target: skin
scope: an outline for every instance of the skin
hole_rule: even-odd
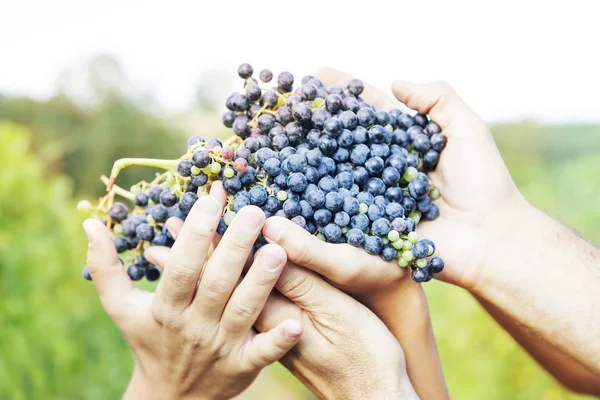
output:
[[[286,319],[258,334],[253,327],[286,263],[286,253],[277,245],[266,246],[254,261],[244,279],[238,284],[246,259],[265,221],[263,212],[254,206],[240,212],[209,258],[208,254],[222,210],[224,199],[214,195],[201,198],[190,212],[188,221],[182,228],[179,238],[167,260],[163,276],[155,294],[136,289],[119,261],[110,233],[102,223],[96,220],[86,220],[84,227],[89,240],[88,265],[103,306],[131,345],[135,358],[135,368],[132,380],[124,397],[130,399],[228,399],[242,392],[255,378],[264,367],[278,360],[300,340],[303,331],[299,319]]]
[[[282,322],[290,319],[302,321],[303,335],[296,347],[280,360],[284,365],[318,397],[324,399],[419,399],[408,375],[403,351],[394,336],[374,313],[355,299],[330,285],[316,274],[291,263],[287,264],[274,287],[278,290],[270,295],[263,310],[254,326],[260,332],[267,332]],[[154,264],[168,268],[168,260],[173,250],[163,247],[152,247],[146,251],[146,257]],[[180,219],[172,218],[167,221],[167,227],[177,242],[184,224]],[[261,248],[254,258],[260,258],[265,248]]]
[[[443,196],[436,201],[441,215],[436,221],[419,223],[418,233],[436,242],[436,255],[445,259],[446,269],[436,277],[470,291],[502,326],[546,369],[568,388],[584,393],[600,394],[600,319],[598,315],[600,271],[600,252],[593,246],[528,203],[517,189],[494,142],[490,129],[446,83],[414,84],[397,80],[392,86],[392,92],[398,101],[367,85],[362,96],[380,109],[409,108],[431,116],[440,126],[449,140],[437,168],[430,177]],[[270,218],[262,232],[269,242],[282,245],[291,261],[318,272],[344,290],[363,300],[391,329],[399,323],[390,317],[403,312],[397,293],[390,289],[407,279],[405,271],[348,245],[335,245],[322,242],[282,218]],[[326,84],[344,84],[351,79],[351,75],[325,68],[316,75]],[[364,295],[375,290],[380,294],[376,297]]]

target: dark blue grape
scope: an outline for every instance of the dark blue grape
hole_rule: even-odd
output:
[[[371,157],[365,162],[364,166],[370,176],[380,176],[382,173],[384,169],[384,164],[385,166],[383,159],[380,157]]]
[[[261,206],[267,201],[268,195],[267,191],[262,187],[260,186],[255,186],[250,189],[249,193],[250,197],[250,202],[252,205]]]
[[[306,197],[306,199],[311,206],[315,209],[319,209],[324,206],[325,202],[325,195],[322,191],[318,190],[317,190],[310,192]]]
[[[254,184],[256,176],[256,171],[253,167],[249,166],[244,172],[238,174],[238,176],[243,186],[249,186],[253,184]]]
[[[373,222],[384,217],[385,215],[385,207],[381,205],[375,204],[371,204],[368,208],[367,215],[369,219]]]
[[[416,135],[415,136],[412,142],[413,149],[421,153],[425,153],[431,147],[431,143],[428,136],[424,134],[421,133]]]
[[[365,190],[369,192],[373,195],[375,196],[382,195],[385,193],[386,187],[382,180],[380,178],[372,177],[373,178],[369,178],[369,179],[365,185]]]
[[[406,229],[405,227],[404,233],[409,233],[414,231],[416,227],[416,225],[415,221],[411,218],[407,218],[405,219],[406,223]]]
[[[112,204],[108,212],[108,213],[112,220],[116,222],[120,222],[126,219],[128,215],[128,211],[127,207],[123,204],[119,202],[114,202],[116,203]]]
[[[369,227],[370,221],[366,214],[357,214],[351,217],[350,225],[352,228],[361,229],[359,230],[364,231]]]
[[[160,232],[155,234],[154,238],[152,239],[151,244],[154,246],[168,246],[169,242],[168,238],[164,233]]]
[[[344,172],[348,172],[352,173],[353,167],[353,165],[349,162],[344,162],[342,163],[338,163],[336,166],[336,174],[338,174]]]
[[[428,118],[426,115],[422,114],[419,113],[414,116],[414,119],[415,123],[423,128],[425,128],[429,122]]]
[[[335,179],[337,180],[338,184],[338,188],[341,188],[350,189],[354,183],[354,181],[352,173],[348,172],[342,172],[337,175]]]
[[[412,252],[415,258],[420,259],[426,258],[428,255],[428,244],[422,241],[418,241],[418,242],[414,244],[412,248]]]
[[[334,217],[334,223],[341,227],[347,226],[350,222],[350,217],[346,212],[343,211],[337,212]]]
[[[402,175],[405,173],[408,166],[408,163],[405,157],[399,154],[393,154],[387,158],[387,159],[384,165],[393,167],[398,170],[399,174]]]
[[[388,234],[391,229],[391,225],[389,221],[385,218],[380,218],[376,220],[374,220],[372,226],[372,230],[374,234],[380,236],[384,236]]]
[[[364,144],[356,144],[352,149],[350,155],[350,159],[353,164],[358,165],[362,165],[366,162],[370,155],[370,151],[369,147]]]
[[[309,166],[305,166],[302,172],[305,176],[309,184],[310,183],[317,183],[320,178],[320,174],[316,168]]]
[[[400,181],[401,177],[401,176],[397,169],[393,167],[388,167],[383,170],[383,171],[381,175],[382,181],[388,186],[390,186],[394,185]]]
[[[292,154],[294,155],[290,155],[287,159],[289,163],[289,167],[291,172],[301,172],[303,169],[306,163],[306,158],[304,155],[300,154]]]
[[[411,153],[406,156],[408,166],[415,167],[413,168],[418,168],[419,161],[419,157],[415,154]]]
[[[385,209],[389,203],[389,202],[384,196],[380,195],[374,198],[374,204],[380,205],[384,207]]]
[[[355,185],[363,186],[367,181],[369,177],[368,171],[364,167],[358,166],[357,168],[356,166],[352,172]]]
[[[376,123],[382,126],[386,126],[386,125],[390,124],[391,119],[389,115],[386,111],[382,110],[376,112]]]
[[[419,268],[412,274],[412,278],[414,282],[419,283],[424,283],[430,281],[433,277],[433,272],[427,267],[423,268]]]
[[[357,196],[357,200],[361,203],[363,203],[369,206],[373,204],[374,204],[374,197],[371,193],[364,191],[360,192]]]
[[[352,216],[358,213],[359,208],[360,204],[359,200],[353,197],[345,197],[344,200],[343,210],[348,214]]]
[[[344,201],[340,194],[336,192],[330,192],[326,194],[325,207],[333,213],[339,212],[343,209],[343,205]]]
[[[141,265],[135,263],[130,265],[129,265],[127,269],[127,273],[131,280],[135,281],[139,281],[140,280],[144,277],[145,273],[145,267]]]
[[[243,138],[246,138],[250,132],[249,121],[248,117],[244,115],[240,115],[235,119],[233,123],[232,128],[235,134]]]
[[[386,131],[382,126],[378,125],[374,125],[369,129],[368,133],[369,139],[371,143],[384,143],[386,139]]]
[[[314,211],[310,204],[307,200],[302,200],[300,201],[301,211],[301,215],[306,219],[312,218],[314,214]]]
[[[422,219],[426,221],[436,220],[439,216],[439,209],[436,204],[431,204],[431,205],[427,212],[423,213],[422,215]]]
[[[354,228],[349,230],[346,234],[347,243],[355,247],[359,247],[363,245],[365,241],[365,235],[361,229]]]
[[[429,171],[434,170],[436,167],[439,161],[440,155],[438,151],[431,149],[430,148],[423,156],[423,168]]]
[[[365,250],[370,254],[376,255],[380,254],[383,248],[383,243],[382,239],[378,236],[366,236],[365,240],[364,245]]]
[[[358,123],[362,126],[366,128],[369,127],[375,123],[376,114],[375,113],[372,108],[368,107],[364,107],[359,109],[356,115],[357,115]]]
[[[351,111],[355,113],[359,110],[359,104],[355,97],[345,97],[343,100],[343,109]]]
[[[159,204],[152,207],[150,214],[155,221],[158,222],[165,222],[169,215],[167,208],[162,205]],[[189,213],[189,208],[188,211]]]
[[[118,253],[122,253],[130,249],[128,240],[127,239],[123,237],[118,236],[113,239],[113,241],[116,249]]]
[[[82,274],[83,278],[89,281],[92,281],[92,277],[88,266],[85,266],[82,271]]]
[[[303,103],[299,103],[292,106],[292,114],[295,120],[301,124],[306,124],[310,121],[312,116],[311,107]]]
[[[402,205],[405,211],[405,215],[408,215],[412,213],[416,210],[417,205],[416,200],[411,197],[407,196],[405,197],[404,197],[402,201]]]
[[[338,163],[342,163],[347,161],[349,158],[349,152],[346,148],[340,147],[338,147],[336,151],[331,155],[331,158]]]
[[[166,207],[170,207],[176,204],[177,202],[177,196],[172,192],[168,190],[165,190],[161,193],[160,198],[160,203],[164,205]]]
[[[388,244],[389,245],[384,245],[382,251],[380,255],[382,259],[386,261],[390,261],[396,259],[397,255],[397,250],[392,246]]]
[[[316,210],[313,217],[318,226],[324,226],[330,223],[331,222],[333,217],[331,211],[330,211],[326,209],[322,208]]]
[[[326,134],[334,138],[337,138],[342,132],[344,128],[344,127],[341,121],[336,117],[330,117],[325,121],[324,126],[324,130]]]
[[[427,196],[416,202],[418,203],[417,204],[417,210],[422,213],[426,213],[430,208],[432,204],[432,203],[431,199]]]
[[[429,136],[433,138],[433,135],[441,133],[441,129],[439,125],[433,121],[430,121],[425,127],[425,133]],[[433,139],[432,141],[433,144]]]
[[[430,271],[433,273],[439,273],[443,271],[444,267],[444,262],[441,258],[437,257],[433,257],[429,262],[428,266]]]
[[[283,210],[287,218],[290,219],[300,214],[302,210],[300,203],[298,200],[292,198],[288,198],[283,204]]]
[[[332,177],[330,176],[326,176],[322,178],[319,181],[318,185],[321,190],[325,192],[329,192],[336,191],[338,188],[338,184],[336,180]]]
[[[323,228],[322,232],[328,242],[333,243],[337,242],[341,237],[342,236],[342,232],[341,228],[337,225],[333,223],[330,223]]]
[[[160,196],[163,190],[165,190],[158,186],[155,186],[150,189],[148,194],[151,200],[155,203],[159,203],[160,201]]]
[[[299,172],[294,172],[288,177],[287,184],[289,189],[296,193],[302,193],[307,187],[308,183],[307,179],[305,175]]]
[[[410,128],[411,126],[415,125],[415,123],[414,118],[407,114],[401,114],[397,119],[397,123],[401,128],[406,129]]]
[[[223,178],[222,181],[224,189],[230,194],[234,194],[241,190],[242,188],[242,183],[239,177],[240,176],[234,176],[231,178]]]
[[[266,160],[263,166],[265,170],[269,175],[274,176],[278,176],[281,171],[281,163],[278,159],[274,158],[269,158],[271,159]]]
[[[146,223],[141,223],[143,224],[138,225],[136,229],[136,235],[139,240],[143,240],[150,241],[153,239],[155,233],[153,227]]]
[[[376,157],[387,158],[390,154],[390,149],[388,145],[384,143],[373,143],[370,147],[371,152],[371,156]]]
[[[423,181],[419,179],[416,179],[408,184],[408,189],[409,193],[414,199],[418,200],[423,198],[428,195],[430,189],[428,183]]]
[[[361,126],[357,126],[353,131],[354,137],[354,143],[359,144],[363,144],[367,142],[368,138],[368,132],[365,127]]]
[[[311,121],[314,127],[320,130],[324,128],[325,121],[331,117],[331,113],[324,109],[318,109],[313,112],[311,119]]]
[[[354,112],[352,111],[346,110],[348,111],[343,111],[339,116],[339,120],[341,121],[344,128],[347,129],[351,130],[357,127],[358,123],[358,118]]]
[[[139,192],[141,193],[137,193],[134,198],[134,204],[137,206],[142,207],[146,207],[148,204],[149,197],[147,194],[143,193]]]
[[[328,111],[332,113],[335,113],[343,108],[343,101],[341,96],[337,94],[329,94],[325,99],[325,104]]]
[[[400,204],[396,202],[390,202],[386,207],[385,211],[387,216],[392,220],[396,218],[403,217],[404,215],[404,209],[401,204]]]
[[[217,234],[222,235],[224,235],[228,228],[228,227],[225,223],[224,218],[220,218],[217,228]]]
[[[327,135],[324,135],[319,138],[318,145],[318,147],[322,152],[323,153],[328,155],[333,153],[337,148],[338,146],[337,141],[336,139],[332,137]]]
[[[338,145],[340,147],[347,148],[351,146],[354,142],[354,136],[353,132],[347,129],[344,129],[337,139]]]

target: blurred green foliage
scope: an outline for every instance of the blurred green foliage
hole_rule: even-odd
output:
[[[108,172],[114,159],[125,156],[175,157],[184,149],[187,132],[169,125],[126,98],[114,93],[96,106],[84,110],[64,95],[45,102],[0,96],[0,117],[22,124],[0,123],[0,300],[0,399],[119,399],[128,381],[133,365],[127,344],[101,308],[92,285],[82,279],[80,273],[85,260],[86,242],[80,227],[83,218],[74,211],[75,199],[99,195],[104,189],[97,179],[100,174]],[[534,363],[495,323],[466,292],[438,282],[426,285],[434,327],[452,397],[463,399],[583,399],[565,391]],[[592,242],[600,244],[600,215],[597,199],[600,194],[600,127],[590,125],[545,126],[533,123],[495,125],[494,130],[498,145],[519,187],[532,203],[579,231]],[[244,398],[302,399],[313,398],[283,368],[276,366],[265,372]],[[148,177],[148,171],[136,170],[126,178],[130,181]]]

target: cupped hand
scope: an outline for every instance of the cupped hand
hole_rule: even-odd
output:
[[[436,245],[436,255],[444,259],[446,266],[443,272],[436,276],[445,281],[473,290],[486,276],[485,267],[488,247],[498,240],[493,233],[503,231],[498,227],[512,223],[514,211],[526,205],[524,198],[517,189],[498,151],[489,128],[446,83],[414,84],[396,80],[391,87],[396,99],[366,84],[362,97],[379,109],[390,110],[394,108],[411,109],[430,116],[433,121],[437,122],[448,139],[436,170],[429,174],[430,178],[442,194],[436,202],[441,214],[435,221],[423,221],[416,227],[420,236],[434,241]],[[330,245],[319,243],[318,239],[295,241],[285,235],[279,236],[278,232],[285,228],[275,228],[276,224],[284,227],[282,219],[274,220],[273,225],[267,225],[267,239],[274,243],[280,243],[293,261],[316,271],[351,291],[368,291],[396,284],[408,274],[392,262],[386,262],[377,257],[365,255],[362,249],[354,249],[347,245]],[[326,85],[345,84],[354,77],[345,73],[330,69],[322,69],[315,75]],[[269,237],[270,232],[279,237]]]
[[[300,340],[302,327],[298,319],[287,319],[263,333],[256,333],[253,326],[286,263],[286,254],[278,245],[267,245],[255,259],[244,279],[238,282],[249,253],[265,221],[264,213],[256,207],[248,207],[238,213],[228,230],[210,256],[208,254],[225,202],[222,191],[216,190],[217,194],[205,196],[197,201],[182,227],[177,241],[165,260],[163,276],[155,293],[144,292],[135,287],[120,263],[110,233],[103,224],[96,220],[88,220],[83,224],[89,240],[88,265],[103,306],[127,339],[135,354],[135,372],[125,398],[163,399],[167,398],[228,399],[242,392],[254,379],[262,368],[278,360]]]

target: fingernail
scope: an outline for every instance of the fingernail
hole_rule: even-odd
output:
[[[265,269],[270,272],[274,272],[281,268],[285,259],[284,253],[281,251],[273,251],[273,249],[267,250],[266,248],[265,251],[261,252],[261,258]]]
[[[83,223],[83,228],[87,236],[89,241],[91,241],[93,237],[94,233],[93,226],[91,226],[94,222],[90,219],[86,219]]]
[[[254,231],[262,226],[264,219],[264,214],[260,211],[253,210],[253,211],[248,210],[248,211],[244,213],[243,218],[243,222],[240,226],[249,231]]]
[[[283,327],[286,332],[287,335],[294,338],[298,336],[302,333],[303,329],[301,324],[298,320],[294,319],[288,319],[282,323]]]
[[[206,199],[201,205],[202,206],[201,211],[202,213],[212,217],[216,216],[221,213],[221,209],[220,205],[217,200],[212,197],[208,196]]]
[[[285,232],[285,228],[282,223],[278,221],[275,217],[274,219],[268,219],[265,226],[263,230],[263,236],[272,242],[278,242],[281,238]]]

